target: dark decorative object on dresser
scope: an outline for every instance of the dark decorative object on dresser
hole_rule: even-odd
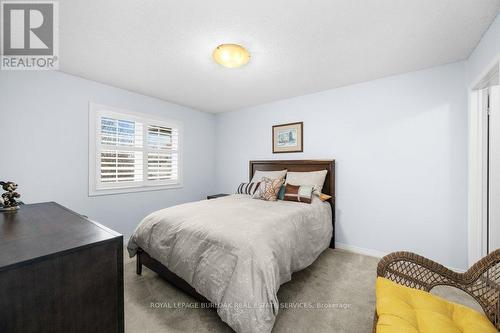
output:
[[[207,197],[208,200],[213,199],[214,199],[227,196],[230,194],[221,194],[223,193],[219,194],[209,195]]]
[[[19,208],[19,204],[23,204],[15,200],[20,198],[20,194],[14,191],[19,187],[16,183],[8,181],[9,182],[0,181],[0,185],[5,192],[1,195],[0,200],[0,212],[5,211],[17,210]]]
[[[124,332],[123,257],[123,236],[103,226],[89,220],[55,203],[47,203],[23,205],[15,214],[0,213],[0,333],[19,332],[85,332],[120,333]]]

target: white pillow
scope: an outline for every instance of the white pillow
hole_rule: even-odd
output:
[[[251,183],[261,182],[263,177],[265,177],[271,179],[280,179],[285,177],[287,173],[287,172],[286,168],[285,170],[275,171],[261,171],[259,170],[255,171],[254,175],[251,181]]]
[[[306,185],[310,185],[314,186],[313,192],[318,195],[320,194],[328,171],[326,170],[320,170],[322,171],[302,172],[288,172],[286,176],[286,184],[289,184],[299,186]]]

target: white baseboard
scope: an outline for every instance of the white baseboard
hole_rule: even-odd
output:
[[[337,242],[335,242],[335,247],[339,249],[355,253],[374,257],[381,258],[386,255],[389,254],[384,252],[376,250],[363,248],[343,243]]]
[[[365,255],[378,258],[381,258],[389,253],[377,250],[369,249],[351,245],[339,242],[335,242],[335,247],[338,249],[354,253],[359,254]],[[463,273],[467,270],[450,267],[448,267],[449,269],[454,271],[458,273]]]

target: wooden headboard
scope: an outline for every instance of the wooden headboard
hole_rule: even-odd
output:
[[[249,179],[251,180],[256,170],[265,171],[276,171],[286,169],[289,171],[298,172],[318,171],[327,170],[328,172],[326,176],[322,191],[322,192],[333,197],[329,200],[332,210],[332,218],[333,234],[330,246],[333,249],[335,245],[334,239],[335,235],[335,160],[270,160],[266,161],[249,161]]]

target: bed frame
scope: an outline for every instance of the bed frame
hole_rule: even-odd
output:
[[[302,172],[328,170],[328,171],[322,191],[324,194],[328,194],[332,197],[329,201],[332,208],[332,218],[333,234],[330,243],[330,249],[335,247],[335,160],[271,160],[267,161],[249,161],[249,180],[251,180],[256,170],[265,171],[276,171],[286,169],[293,172]],[[137,252],[136,267],[136,274],[141,275],[143,265],[154,271],[170,283],[200,301],[206,303],[211,303],[205,297],[200,294],[184,280],[171,271],[166,267],[155,259],[150,256],[143,250],[139,248]]]

